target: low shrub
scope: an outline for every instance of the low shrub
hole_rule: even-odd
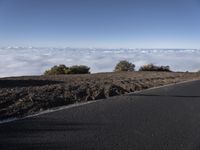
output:
[[[62,65],[56,66],[58,65],[54,66],[50,69],[45,71],[44,75],[56,75],[67,74],[67,73],[69,70],[69,68],[64,65]]]
[[[87,74],[91,73],[89,72],[90,68],[86,66],[82,65],[78,66],[79,65],[68,67],[64,65],[60,65],[56,66],[58,65],[54,66],[48,70],[47,69],[44,73],[44,75],[57,75],[72,74]]]
[[[69,67],[69,71],[68,74],[89,74],[90,72],[89,73],[90,68],[86,66],[82,65],[78,66],[77,65]]]
[[[140,67],[139,71],[162,71],[171,72],[170,67],[168,66],[156,66],[152,64],[148,64],[146,65],[145,65],[141,67]]]
[[[118,63],[117,64],[115,67],[114,71],[116,72],[121,71],[134,71],[135,67],[135,65],[130,62],[126,61],[127,60],[123,60]]]

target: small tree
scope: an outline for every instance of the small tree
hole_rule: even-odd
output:
[[[116,65],[114,70],[115,72],[122,71],[134,71],[135,67],[135,65],[130,62],[126,61],[127,60],[123,60],[121,61]]]

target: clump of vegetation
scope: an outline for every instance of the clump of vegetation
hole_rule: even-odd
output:
[[[57,66],[57,65],[52,67],[51,69],[47,70],[46,70],[44,74],[47,75],[57,75],[61,74],[59,75],[63,74],[67,74],[69,70],[69,67],[66,67],[66,66],[62,64],[62,65]]]
[[[140,67],[139,71],[162,71],[171,72],[170,67],[168,66],[156,66],[152,64],[148,64],[146,65],[145,65],[141,67]]]
[[[90,72],[89,73],[90,68],[84,65],[77,66],[79,65],[76,65],[69,67],[69,71],[68,74],[89,74]]]
[[[121,61],[116,65],[114,70],[115,72],[122,71],[134,71],[135,69],[135,65],[128,61],[124,60]]]
[[[89,73],[90,68],[86,66],[82,65],[78,66],[79,65],[68,67],[62,64],[63,65],[54,66],[50,69],[45,71],[44,75],[58,75],[73,74],[89,74],[90,72]]]

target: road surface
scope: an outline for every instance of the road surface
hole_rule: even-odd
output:
[[[29,150],[38,149],[55,150],[130,150],[196,150],[200,149],[200,81],[194,81],[181,84],[149,90],[133,94],[129,94],[124,96],[114,97],[106,100],[102,100],[92,103],[55,112],[41,115],[0,125],[0,150],[8,149]]]

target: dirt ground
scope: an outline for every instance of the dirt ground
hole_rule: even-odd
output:
[[[6,119],[10,118],[21,117],[32,114],[55,107],[72,104],[72,103],[103,99],[108,97],[120,95],[149,88],[174,83],[191,80],[195,80],[200,79],[200,73],[184,73],[162,72],[120,72],[116,73],[104,73],[81,75],[67,75],[45,76],[29,76],[23,77],[1,78],[0,81],[0,120]]]

